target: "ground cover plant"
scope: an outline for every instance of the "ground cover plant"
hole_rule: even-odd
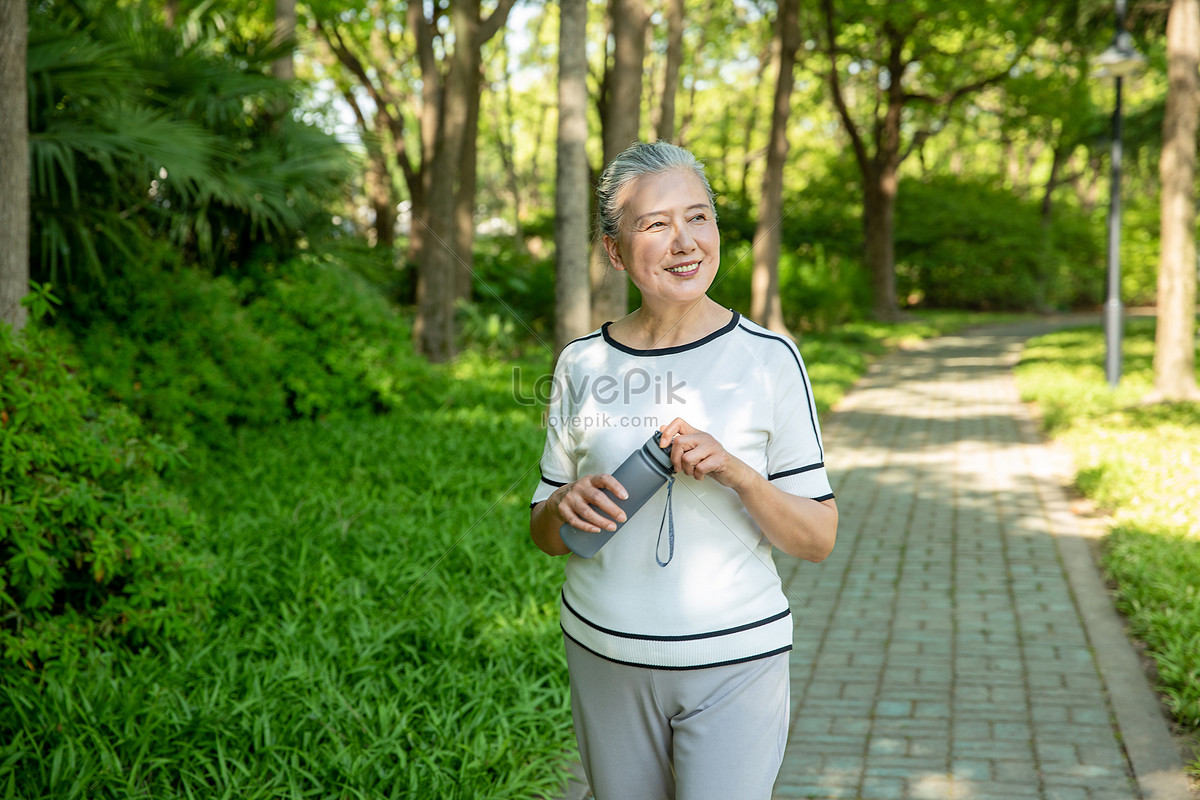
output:
[[[141,652],[95,652],[79,664],[54,664],[38,673],[6,664],[0,703],[13,710],[0,724],[0,797],[232,797],[426,797],[449,798],[528,797],[557,786],[571,737],[556,607],[559,562],[537,555],[524,528],[541,445],[539,410],[512,403],[506,366],[463,358],[454,368],[454,389],[437,403],[416,403],[402,413],[317,420],[241,433],[239,448],[193,455],[192,469],[175,477],[208,522],[206,537],[196,544],[212,554],[218,573],[210,620],[174,644]]]
[[[1103,377],[1104,340],[1098,327],[1061,331],[1028,342],[1016,372],[1023,397],[1038,403],[1048,432],[1069,445],[1076,459],[1078,488],[1111,515],[1111,528],[1103,549],[1102,564],[1115,587],[1118,606],[1128,618],[1132,635],[1144,642],[1156,668],[1158,686],[1165,703],[1179,725],[1194,737],[1200,732],[1200,403],[1146,405],[1141,402],[1153,385],[1154,320],[1136,318],[1129,323],[1124,341],[1124,372],[1119,388],[1112,392]],[[1199,759],[1190,768],[1200,775]]]
[[[161,474],[181,457],[176,447],[149,432],[135,415],[90,394],[78,378],[81,366],[66,341],[35,324],[19,337],[6,325],[0,325],[0,663],[35,670],[47,662],[72,662],[83,650],[123,646],[149,647],[163,638],[188,634],[205,616],[211,574],[206,557],[190,548],[202,527],[180,494],[164,485]]]

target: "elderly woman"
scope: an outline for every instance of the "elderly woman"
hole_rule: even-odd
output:
[[[701,164],[686,150],[663,142],[634,144],[607,167],[597,188],[601,237],[614,269],[626,272],[643,300],[633,313],[565,346],[557,364],[539,483],[532,500],[530,531],[536,545],[549,555],[569,555],[561,603],[575,729],[585,773],[598,800],[749,800],[769,797],[784,754],[789,716],[788,652],[792,646],[792,619],[772,557],[772,548],[819,563],[834,547],[838,516],[825,466],[820,430],[804,363],[794,344],[719,305],[706,295],[718,273],[720,241],[711,187]],[[628,519],[605,490],[624,500],[628,492],[610,473],[657,428],[678,478]],[[560,533],[564,524],[588,533],[610,532],[622,528],[590,559],[571,554]]]

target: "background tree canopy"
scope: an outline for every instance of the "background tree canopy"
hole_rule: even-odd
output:
[[[491,315],[542,335],[553,316],[552,294],[541,289],[553,260],[558,5],[414,4],[390,0],[335,5],[300,2],[297,27],[280,31],[273,3],[250,0],[220,6],[182,0],[111,4],[81,0],[31,5],[28,50],[33,279],[83,286],[121,272],[120,261],[152,259],[221,273],[302,250],[333,254],[413,310],[418,346],[437,360],[453,353]],[[782,172],[781,265],[792,277],[778,282],[784,324],[796,330],[920,307],[1043,309],[1088,306],[1101,298],[1107,143],[1112,90],[1089,75],[1089,62],[1112,38],[1110,4],[1077,0],[998,17],[988,3],[807,3],[794,20],[798,35]],[[778,52],[776,6],[769,2],[695,2],[638,5],[638,13],[610,15],[604,2],[586,3],[591,175],[603,168],[602,137],[615,118],[642,120],[634,135],[651,139],[664,129],[706,161],[719,195],[731,283],[739,284],[761,197]],[[1155,3],[1133,3],[1128,23],[1151,64],[1126,94],[1126,234],[1122,240],[1127,303],[1147,303],[1155,297],[1158,159],[1164,93],[1164,14]],[[629,25],[645,26],[650,47],[635,57],[640,91],[619,93],[624,67],[610,48]],[[271,67],[285,57],[295,63],[293,82],[275,79]],[[447,108],[467,116],[445,124]],[[472,136],[446,139],[465,125]]]

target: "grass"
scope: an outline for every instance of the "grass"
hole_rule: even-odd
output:
[[[191,544],[211,554],[220,571],[214,613],[206,626],[171,646],[130,651],[95,651],[76,663],[52,662],[40,673],[4,664],[0,671],[0,798],[31,798],[507,798],[554,797],[574,747],[557,605],[563,562],[543,557],[527,539],[527,514],[543,438],[539,407],[515,402],[514,374],[527,398],[550,365],[549,354],[540,351],[506,362],[467,352],[423,392],[438,399],[387,413],[291,424],[241,434],[236,447],[192,455],[192,468],[174,479],[207,521],[203,540]],[[822,411],[828,410],[876,356],[910,339],[950,332],[983,317],[937,313],[901,326],[853,325],[801,342]]]
[[[1104,335],[1095,327],[1058,332],[1029,342],[1016,371],[1023,397],[1039,404],[1049,433],[1069,445],[1076,459],[1078,488],[1111,515],[1111,528],[1103,546],[1102,565],[1115,586],[1118,607],[1127,616],[1132,634],[1145,643],[1156,668],[1159,693],[1180,727],[1195,737],[1200,731],[1200,403],[1142,405],[1153,384],[1154,320],[1134,319],[1129,323],[1123,345],[1123,376],[1117,391],[1110,390],[1103,376]],[[1190,768],[1200,776],[1199,759]]]
[[[515,798],[556,789],[572,741],[556,601],[562,563],[541,557],[527,540],[527,510],[542,438],[537,411],[512,405],[500,365],[489,369],[466,360],[440,406],[334,422],[299,423],[244,436],[233,452],[200,460],[185,481],[192,503],[209,517],[210,540],[201,543],[222,567],[216,611],[210,625],[167,651],[94,655],[78,668],[4,674],[0,705],[13,710],[0,728],[0,797],[292,798],[309,797]]]

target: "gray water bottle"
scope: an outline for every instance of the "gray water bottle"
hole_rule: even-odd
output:
[[[602,489],[626,515],[626,523],[669,479],[673,471],[670,455],[670,446],[664,449],[659,446],[661,432],[655,431],[652,437],[622,463],[612,474],[628,493],[628,499],[622,500],[606,489]],[[572,552],[584,558],[591,558],[626,524],[618,522],[614,531],[602,530],[597,533],[580,530],[566,523],[561,526],[560,533],[562,539]]]

